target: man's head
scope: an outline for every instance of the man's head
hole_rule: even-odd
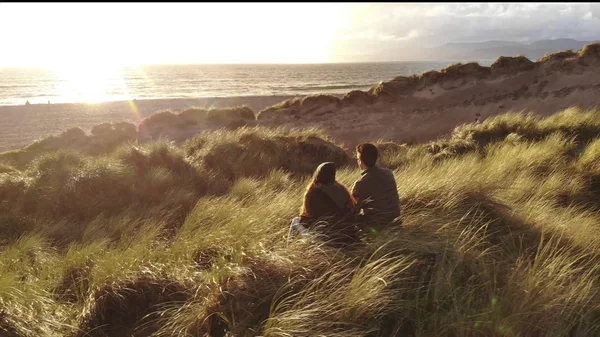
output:
[[[356,148],[356,157],[358,161],[359,166],[362,170],[375,166],[376,162],[378,158],[378,152],[377,148],[374,144],[368,143],[360,143]]]

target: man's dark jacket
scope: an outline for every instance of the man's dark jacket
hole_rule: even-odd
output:
[[[361,178],[356,181],[352,189],[352,193],[365,213],[365,217],[368,225],[383,225],[388,224],[396,220],[400,215],[400,202],[396,182],[393,173],[389,170],[375,165],[364,170],[361,174]]]

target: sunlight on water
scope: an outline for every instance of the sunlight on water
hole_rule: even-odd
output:
[[[132,98],[129,94],[129,90],[123,78],[121,71],[115,67],[103,67],[96,65],[85,65],[87,66],[64,67],[55,70],[58,81],[58,91],[59,101],[64,102],[100,102],[114,100],[127,100]]]

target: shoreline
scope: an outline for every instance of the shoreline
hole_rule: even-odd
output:
[[[240,101],[249,101],[240,104],[257,106],[256,112],[263,108],[263,101],[267,101],[276,100],[277,102],[291,98],[308,96],[313,94],[308,94],[304,95],[298,94],[296,95],[257,95],[235,96],[213,96],[190,98],[181,97],[179,98],[146,98],[126,100],[115,100],[87,102],[59,102],[50,104],[46,103],[14,104],[0,104],[0,110],[8,108],[24,108],[28,107],[32,108],[56,106],[64,107],[74,105],[87,105],[91,106],[98,105],[112,105],[123,104],[131,102],[145,106],[149,104],[162,105],[161,103],[166,102],[172,103],[179,108],[183,104],[198,104],[200,105],[213,104],[217,107],[223,107],[222,104],[228,101],[233,101],[236,105]],[[333,96],[339,96],[344,94],[330,94]]]
[[[211,96],[195,97],[153,98],[116,99],[116,100],[80,102],[51,102],[51,104],[45,103],[31,103],[28,105],[24,103],[16,104],[0,104],[0,109],[16,107],[22,107],[72,105],[84,104],[87,105],[110,104],[120,104],[128,102],[133,102],[145,104],[152,102],[168,101],[173,102],[177,101],[184,102],[195,102],[199,103],[208,102],[215,102],[220,103],[226,101],[242,101],[247,100],[251,103],[241,103],[247,105],[254,104],[260,107],[263,104],[255,101],[271,100],[272,99],[276,100],[279,99],[285,100],[290,98],[317,95],[327,95],[343,97],[348,91],[339,93],[323,92],[319,92],[289,95],[252,95],[230,96]],[[257,112],[261,109],[252,109]],[[361,89],[353,89],[357,91]]]
[[[32,104],[28,105],[6,105],[0,106],[0,152],[19,149],[29,145],[37,140],[58,134],[70,128],[78,127],[84,130],[88,130],[97,125],[106,122],[130,122],[137,125],[145,118],[157,111],[165,110],[180,111],[193,106],[207,108],[213,106],[217,108],[231,107],[246,105],[253,109],[256,113],[264,108],[294,97],[304,97],[301,95],[294,96],[243,96],[163,99],[138,99],[130,101],[118,101],[75,103]]]

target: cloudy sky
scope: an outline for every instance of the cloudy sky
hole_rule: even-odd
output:
[[[415,57],[415,51],[424,47],[432,47],[451,42],[479,42],[491,40],[506,40],[528,42],[543,39],[570,38],[587,41],[600,39],[600,4],[570,3],[529,4],[475,3],[462,4],[354,3],[132,3],[0,3],[0,66],[67,66],[75,64],[224,63],[304,63],[349,61],[408,60]]]

